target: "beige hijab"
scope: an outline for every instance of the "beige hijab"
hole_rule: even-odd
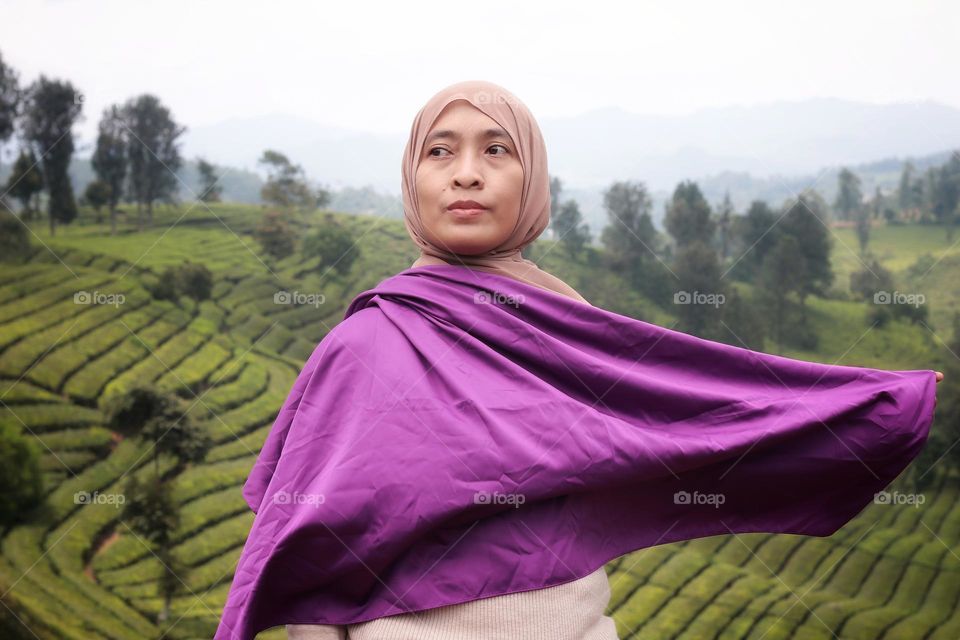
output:
[[[565,282],[540,268],[533,262],[521,256],[521,249],[529,245],[547,228],[550,218],[551,197],[545,144],[539,127],[528,108],[504,88],[486,81],[465,81],[448,86],[433,96],[417,114],[412,125],[402,162],[402,194],[405,226],[410,236],[421,249],[421,254],[411,267],[436,264],[457,264],[514,278],[589,304],[587,300]],[[439,114],[447,104],[458,99],[464,99],[502,126],[509,134],[517,149],[524,174],[523,190],[518,221],[511,235],[499,246],[483,254],[465,255],[452,253],[428,240],[423,231],[416,191],[416,173],[424,142]]]

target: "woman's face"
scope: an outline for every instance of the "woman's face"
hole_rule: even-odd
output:
[[[467,255],[481,254],[497,247],[510,236],[519,218],[523,179],[523,169],[515,146],[508,133],[495,121],[466,101],[458,99],[447,105],[441,112],[427,136],[416,173],[416,187],[422,224],[429,240],[453,253]],[[447,208],[455,202],[473,200],[484,208],[477,213]]]

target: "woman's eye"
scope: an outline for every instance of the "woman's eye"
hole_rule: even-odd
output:
[[[434,152],[446,152],[447,150],[441,147],[435,147],[429,150],[428,155],[435,157],[441,157],[440,154]],[[495,144],[487,149],[501,148],[503,152],[494,155],[504,155],[509,153],[509,148],[502,144]]]

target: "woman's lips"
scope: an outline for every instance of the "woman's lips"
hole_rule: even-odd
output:
[[[478,208],[472,209],[454,208],[452,209],[448,209],[448,212],[457,218],[468,219],[478,217],[479,215],[488,211],[488,209]]]

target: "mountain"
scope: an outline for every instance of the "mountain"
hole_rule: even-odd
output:
[[[652,190],[672,189],[679,180],[700,178],[728,171],[766,178],[817,173],[825,167],[870,162],[880,158],[927,155],[960,146],[960,109],[933,102],[870,104],[829,97],[799,101],[700,109],[690,114],[669,116],[634,114],[612,106],[570,117],[538,119],[547,142],[551,172],[572,188],[597,188],[619,179],[643,180]],[[332,187],[369,185],[399,196],[400,186],[399,166],[407,132],[385,135],[327,126],[304,118],[277,114],[252,118],[233,118],[217,124],[193,127],[184,136],[184,153],[189,157],[201,153],[216,163],[254,169],[258,157],[266,147],[279,150],[304,167],[309,175]]]
[[[186,157],[200,155],[217,164],[257,170],[257,161],[266,148],[278,150],[303,167],[307,175],[330,188],[370,186],[399,195],[400,185],[400,162],[405,136],[388,136],[327,126],[312,120],[296,116],[275,114],[248,118],[232,118],[219,123],[191,128],[183,136],[183,152]]]
[[[572,118],[542,119],[541,124],[548,141],[552,172],[579,187],[596,186],[615,180],[641,177],[652,189],[671,188],[677,181],[728,171],[749,173],[758,177],[812,173],[829,166],[856,164],[893,156],[924,155],[960,146],[960,109],[928,101],[915,103],[868,104],[832,98],[821,98],[801,101],[702,109],[685,116],[642,116],[614,108],[594,110]]]

